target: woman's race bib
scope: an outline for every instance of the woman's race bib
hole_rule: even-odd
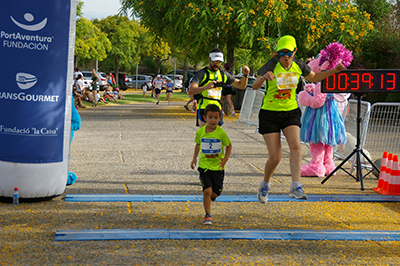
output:
[[[295,72],[285,72],[283,73],[277,73],[276,79],[278,90],[285,90],[290,89],[297,88],[297,82],[298,84],[297,75]]]

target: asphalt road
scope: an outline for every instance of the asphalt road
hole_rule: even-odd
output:
[[[162,102],[119,106],[108,105],[103,107],[80,109],[82,128],[76,133],[72,144],[69,169],[78,176],[77,183],[67,187],[64,194],[49,201],[23,203],[17,206],[0,202],[0,265],[243,265],[400,265],[400,246],[398,241],[268,240],[185,240],[121,240],[99,241],[54,241],[57,230],[90,230],[141,229],[202,230],[206,229],[227,230],[343,230],[394,231],[400,229],[399,202],[319,202],[303,201],[258,203],[254,202],[216,202],[212,204],[213,225],[207,227],[201,224],[205,213],[201,202],[66,202],[65,197],[72,194],[155,194],[202,195],[197,171],[190,168],[194,148],[195,124],[194,115],[184,109],[182,102],[166,103]],[[254,195],[263,176],[263,170],[268,154],[262,138],[252,127],[246,128],[234,118],[227,117],[223,126],[232,141],[233,151],[227,166],[223,195]],[[309,195],[379,195],[370,189],[376,186],[377,180],[369,175],[364,180],[365,191],[360,189],[360,184],[340,169],[337,174],[322,185],[321,178],[302,178],[304,189]],[[283,158],[273,178],[271,195],[288,194],[291,182],[287,144],[283,140]],[[308,147],[303,145],[303,163],[309,163]]]

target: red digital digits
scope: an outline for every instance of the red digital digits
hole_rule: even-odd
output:
[[[371,74],[369,73],[363,73],[362,76],[361,80],[363,80],[361,81],[368,84],[368,90],[369,88],[370,90],[373,85],[372,80],[373,78]],[[368,77],[368,79],[364,78],[367,77]]]
[[[399,86],[396,84],[397,80],[397,76],[400,75],[400,70],[391,70],[390,72],[386,70],[351,70],[345,71],[339,73],[333,74],[322,81],[322,92],[351,92],[355,93],[360,92],[360,93],[377,92],[390,92],[399,91]]]
[[[346,90],[348,85],[347,80],[347,75],[343,73],[339,73],[341,74],[338,74],[338,89],[341,90]],[[341,87],[341,84],[344,83],[344,87]]]
[[[350,73],[351,78],[352,77],[354,76],[355,78],[353,81],[350,77],[350,83],[354,84],[352,83],[354,83],[355,87],[351,87],[351,90],[358,90],[359,88],[359,75],[354,73]]]
[[[392,87],[388,87],[385,89],[390,90],[394,90],[395,88],[396,79],[396,75],[393,73],[387,73],[387,76],[391,76],[394,78],[391,80],[388,79],[386,83],[388,84],[391,83],[392,85]]]
[[[332,75],[327,77],[326,80],[326,89],[329,90],[335,90],[336,86],[336,81],[335,83],[336,75],[334,74]],[[330,83],[329,81],[332,77],[333,81],[332,87],[329,87],[329,83]]]

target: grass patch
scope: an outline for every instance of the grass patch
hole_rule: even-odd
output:
[[[117,102],[112,102],[112,104],[120,105],[137,103],[156,102],[156,98],[151,97],[151,93],[149,92],[146,93],[145,98],[143,98],[143,95],[141,91],[133,91],[134,92],[130,91],[122,92],[125,98],[125,100],[117,100]],[[178,91],[174,91],[171,96],[171,101],[180,101],[185,102],[189,100],[189,98],[185,92]],[[160,102],[165,102],[166,100],[166,95],[165,91],[162,91],[160,95]],[[94,103],[84,101],[83,104],[85,107],[94,105],[92,104]],[[107,105],[103,103],[102,103],[98,103],[98,106]],[[103,93],[103,92],[99,93],[102,97]]]

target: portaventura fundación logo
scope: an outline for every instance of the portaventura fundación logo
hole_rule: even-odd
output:
[[[46,26],[47,22],[47,18],[44,18],[43,21],[40,22],[36,24],[30,25],[23,24],[14,19],[12,16],[10,16],[11,20],[18,26],[23,29],[30,31],[38,31],[42,29]],[[24,13],[24,18],[27,22],[31,22],[34,20],[34,16],[30,13],[26,13],[25,15]]]
[[[10,32],[3,30],[0,31],[0,38],[2,41],[3,47],[9,48],[20,49],[36,50],[41,51],[45,51],[49,50],[49,44],[53,42],[54,37],[47,36],[43,36],[33,33],[41,30],[45,28],[47,24],[47,17],[37,23],[32,23],[35,19],[31,13],[24,13],[25,24],[20,22],[12,16],[10,16],[11,21],[17,26],[22,29],[28,31],[33,32],[29,34],[25,34],[18,32]]]

